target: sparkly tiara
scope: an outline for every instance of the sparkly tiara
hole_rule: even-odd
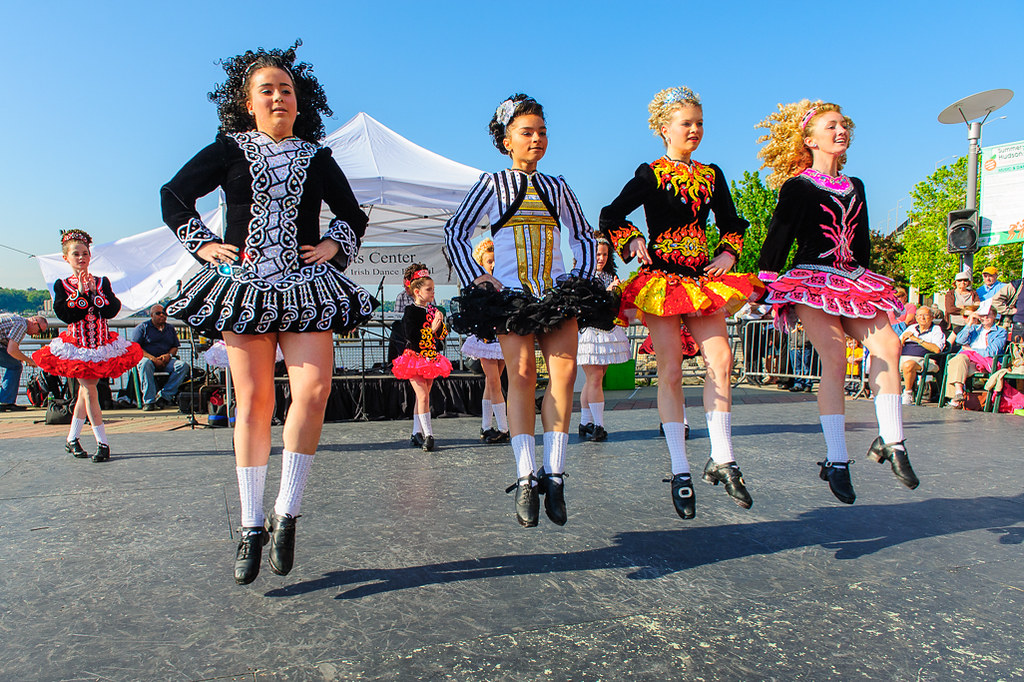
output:
[[[405,287],[411,286],[412,282],[422,278],[429,278],[430,274],[428,270],[422,269],[414,272],[409,278],[404,280]]]
[[[84,243],[87,247],[92,244],[92,238],[83,230],[75,228],[76,229],[65,230],[61,230],[61,242],[62,246],[71,241]]]
[[[802,119],[801,118],[800,129],[805,130],[809,122],[818,112],[817,107],[811,107],[804,115]]]
[[[672,88],[666,95],[663,103],[667,105],[679,102],[686,103],[700,103],[700,97],[689,88],[684,86],[680,87]]]

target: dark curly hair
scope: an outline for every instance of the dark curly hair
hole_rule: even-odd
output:
[[[595,247],[595,256],[598,247],[603,244],[607,246],[608,250],[608,258],[605,265],[601,271],[612,276],[617,276],[617,269],[615,263],[615,257],[616,253],[608,236],[603,232],[599,232],[594,235],[597,239],[597,244]]]
[[[522,93],[515,93],[501,103],[511,100],[515,105],[512,117],[508,122],[510,125],[518,116],[529,115],[537,115],[544,119],[543,107],[531,97]],[[498,151],[505,155],[510,155],[509,151],[504,148],[503,141],[506,136],[507,124],[502,124],[498,119],[496,110],[489,124],[489,132],[492,137],[492,141]]]
[[[257,69],[272,67],[283,69],[291,75],[296,94],[298,115],[292,132],[295,136],[310,142],[318,142],[325,134],[322,116],[330,117],[334,114],[328,105],[326,95],[313,73],[313,66],[304,62],[296,63],[296,50],[303,42],[298,38],[289,49],[283,51],[279,49],[251,51],[220,61],[227,75],[227,80],[208,94],[209,99],[216,104],[221,123],[219,130],[223,133],[245,132],[255,129],[255,121],[245,108],[249,95],[249,79]]]

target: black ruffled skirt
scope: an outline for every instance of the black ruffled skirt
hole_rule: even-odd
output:
[[[450,321],[453,329],[463,334],[472,334],[485,341],[493,341],[497,335],[510,333],[524,336],[541,333],[548,333],[556,329],[567,319],[575,318],[580,328],[591,327],[608,331],[612,329],[618,308],[617,297],[597,280],[573,275],[564,275],[540,298],[520,289],[505,289],[498,291],[488,282],[464,288],[459,296],[452,299]]]
[[[331,264],[306,265],[278,280],[268,281],[244,266],[208,264],[182,288],[182,292],[167,305],[167,312],[210,337],[220,338],[225,331],[241,334],[260,334],[272,332],[322,332],[347,333],[368,320],[378,303],[368,292],[351,281]]]

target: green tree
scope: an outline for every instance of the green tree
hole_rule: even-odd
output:
[[[906,287],[908,283],[903,264],[901,259],[904,251],[904,247],[899,238],[895,233],[884,235],[880,232],[872,230],[870,234],[871,267],[873,271],[891,278],[897,285]]]
[[[761,248],[778,199],[778,191],[767,187],[762,181],[758,172],[744,171],[742,179],[738,182],[731,182],[731,192],[738,214],[750,223],[745,235],[742,254],[735,268],[736,272],[756,272]]]
[[[5,288],[0,288],[0,311],[12,312],[23,315],[34,315],[43,308],[44,303],[50,296],[48,291],[44,290],[29,289],[25,290]]]
[[[913,202],[902,238],[904,249],[901,260],[910,283],[923,293],[934,293],[944,291],[952,287],[953,279],[959,267],[958,257],[947,252],[947,218],[950,211],[964,208],[965,203],[967,168],[967,157],[961,157],[953,164],[941,167],[925,180],[917,184],[911,193]]]

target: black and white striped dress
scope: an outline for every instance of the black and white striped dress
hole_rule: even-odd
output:
[[[586,220],[575,196],[563,178],[511,169],[483,174],[445,227],[447,250],[464,287],[470,287],[475,279],[487,273],[473,258],[471,238],[479,226],[489,224],[494,246],[494,276],[501,284],[504,303],[518,297],[516,305],[503,306],[497,299],[492,307],[510,316],[513,307],[521,311],[524,299],[532,306],[530,316],[538,321],[534,330],[529,322],[496,332],[531,333],[549,328],[559,315],[552,309],[556,305],[563,313],[561,319],[577,316],[578,309],[569,298],[559,296],[560,285],[569,280],[589,280],[593,277],[596,243],[592,228]],[[560,245],[562,228],[566,229],[574,261],[570,274],[563,263]],[[493,331],[482,330],[455,316],[453,323],[458,331],[473,332],[485,339],[493,338]],[[536,305],[549,300],[547,313],[539,312]],[[465,300],[466,292],[455,301]]]

